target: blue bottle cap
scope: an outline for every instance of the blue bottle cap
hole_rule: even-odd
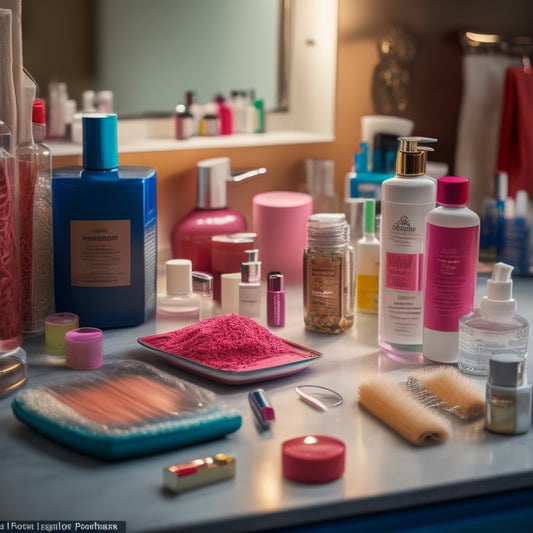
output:
[[[82,118],[83,134],[83,168],[90,170],[109,170],[118,167],[117,114],[95,114],[84,115]]]

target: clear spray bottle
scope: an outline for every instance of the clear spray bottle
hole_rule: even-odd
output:
[[[422,363],[423,303],[422,280],[425,237],[425,217],[435,207],[436,187],[435,180],[426,175],[426,152],[432,148],[418,145],[422,143],[434,143],[436,139],[420,137],[401,137],[396,166],[396,176],[385,180],[382,185],[381,218],[381,236],[378,317],[378,342],[381,350],[390,357],[406,363]]]
[[[526,318],[516,313],[517,305],[516,301],[513,297],[511,273],[514,267],[502,262],[494,264],[492,276],[487,282],[487,294],[481,300],[479,308],[460,318],[459,323],[459,342],[458,365],[459,369],[464,372],[477,375],[488,375],[490,358],[495,354],[508,353],[513,353],[522,358],[526,359],[529,334],[529,324]]]

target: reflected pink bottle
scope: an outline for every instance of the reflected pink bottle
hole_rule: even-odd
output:
[[[284,280],[284,276],[279,272],[270,272],[267,277],[267,324],[270,326],[280,327],[285,325],[285,303]]]

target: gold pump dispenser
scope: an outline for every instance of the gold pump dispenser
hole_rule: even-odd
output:
[[[400,137],[400,146],[397,154],[396,167],[396,175],[404,177],[413,177],[425,175],[426,170],[426,155],[428,151],[433,151],[433,148],[425,146],[419,146],[420,143],[435,143],[438,139],[425,137]]]

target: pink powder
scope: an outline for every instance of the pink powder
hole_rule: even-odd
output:
[[[221,370],[238,370],[255,366],[259,363],[264,362],[295,351],[293,347],[250,318],[236,314],[228,314],[205,319],[201,321],[181,329],[167,333],[155,335],[142,339],[142,341],[157,349]]]

